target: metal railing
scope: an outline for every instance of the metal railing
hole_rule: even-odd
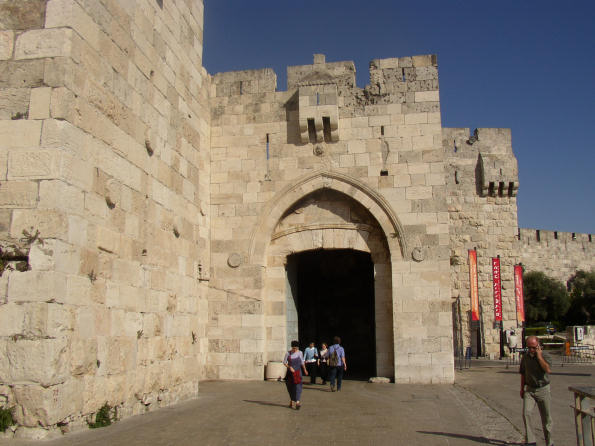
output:
[[[594,346],[590,345],[578,345],[576,346],[566,346],[563,352],[562,359],[562,365],[572,363],[589,363],[595,361],[595,350]]]
[[[512,347],[511,349],[510,347],[510,352],[509,356],[507,356],[506,368],[509,368],[509,366],[513,366],[521,364],[520,363],[520,359],[521,355],[527,352],[527,348],[517,347]]]
[[[590,386],[572,387],[567,388],[574,393],[574,399],[575,405],[570,407],[574,410],[577,446],[595,446],[595,408],[594,404],[595,398],[595,386]]]

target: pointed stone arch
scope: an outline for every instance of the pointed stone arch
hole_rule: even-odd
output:
[[[252,265],[266,266],[266,251],[276,224],[287,209],[299,200],[318,189],[332,189],[347,195],[365,207],[376,220],[385,235],[389,250],[391,259],[407,259],[409,252],[402,225],[386,199],[364,183],[348,175],[328,170],[318,170],[296,180],[282,189],[267,203],[251,236],[249,258]]]

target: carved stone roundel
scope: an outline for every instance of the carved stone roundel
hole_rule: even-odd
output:
[[[227,262],[230,267],[235,268],[236,268],[241,265],[242,261],[242,257],[240,254],[236,253],[231,253],[228,258]]]
[[[423,248],[417,247],[412,250],[412,259],[417,262],[420,262],[424,260],[424,253],[422,249]]]

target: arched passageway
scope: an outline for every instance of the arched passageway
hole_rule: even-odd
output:
[[[266,308],[270,310],[265,320],[267,356],[274,358],[283,354],[292,339],[298,339],[303,349],[309,342],[332,341],[333,336],[340,335],[351,359],[348,363],[350,377],[394,376],[393,297],[391,274],[391,257],[387,237],[374,216],[360,203],[344,193],[328,189],[319,189],[303,197],[292,205],[280,216],[272,233],[268,250],[265,282]]]
[[[294,308],[298,321],[288,322],[288,337],[297,330],[297,337],[303,349],[312,341],[319,346],[321,342],[331,343],[334,336],[340,336],[347,353],[348,372],[346,376],[353,379],[367,379],[372,376],[376,376],[376,343],[374,291],[374,269],[370,254],[348,249],[337,249],[333,250],[311,250],[288,256],[286,267],[291,296],[287,306],[290,311]]]

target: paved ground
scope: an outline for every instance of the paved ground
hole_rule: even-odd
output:
[[[473,361],[472,369],[457,371],[457,385],[432,386],[373,384],[357,381],[345,381],[342,393],[332,393],[321,385],[305,386],[302,409],[297,411],[287,408],[288,399],[284,384],[275,382],[207,382],[201,384],[200,397],[196,400],[118,422],[109,427],[70,434],[57,440],[42,442],[43,446],[101,445],[120,446],[153,445],[279,445],[301,443],[356,445],[516,445],[521,444],[521,401],[518,395],[519,379],[515,369],[506,369],[502,362]],[[555,366],[553,376],[553,398],[556,445],[561,446],[575,445],[569,385],[594,384],[595,366]],[[15,440],[0,441],[0,445],[28,446],[40,443]]]

